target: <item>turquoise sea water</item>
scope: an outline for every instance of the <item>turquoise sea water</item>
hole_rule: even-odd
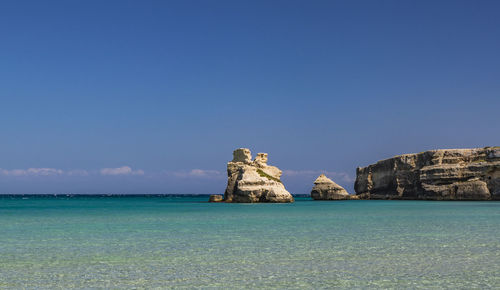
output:
[[[500,202],[362,201],[321,202],[299,197],[294,204],[209,204],[206,197],[40,197],[20,198],[0,197],[0,289],[32,288],[40,289],[77,288],[302,288],[500,288]]]

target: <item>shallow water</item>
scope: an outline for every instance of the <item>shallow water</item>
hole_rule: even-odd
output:
[[[209,204],[206,197],[40,197],[20,198],[0,197],[0,288],[35,288],[39,289],[70,288],[160,288],[168,287],[249,288],[500,288],[500,202],[368,201],[350,201],[322,202],[299,198],[292,204]]]

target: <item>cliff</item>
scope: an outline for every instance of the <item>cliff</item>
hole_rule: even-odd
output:
[[[280,178],[282,173],[277,167],[267,165],[268,153],[259,153],[253,162],[250,150],[245,148],[240,148],[233,151],[233,160],[227,164],[228,184],[224,196],[224,202],[293,202],[294,200],[291,194],[285,188]]]
[[[355,191],[360,198],[369,199],[413,199],[436,200],[500,200],[500,147],[484,147],[486,148],[433,150],[414,154],[406,154],[393,157],[362,168],[357,168],[356,174]]]

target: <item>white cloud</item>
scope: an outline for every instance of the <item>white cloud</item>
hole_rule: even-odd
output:
[[[220,172],[221,171],[215,170],[193,169],[191,170],[169,171],[165,171],[164,173],[169,176],[173,176],[183,178],[189,177],[204,178],[220,178],[225,176]]]
[[[345,182],[353,182],[356,180],[355,179],[351,177],[348,173],[344,172],[323,171],[319,170],[283,170],[283,175],[286,176],[319,176],[320,174],[324,174],[328,177],[334,179],[339,179]]]
[[[217,176],[221,174],[219,171],[215,170],[208,170],[196,169],[192,169],[189,173],[190,176],[197,176],[201,177],[212,176]]]
[[[64,174],[64,171],[59,169],[51,168],[31,168],[27,169],[11,169],[13,170],[0,169],[0,175],[11,176],[49,176],[60,175]]]
[[[10,176],[14,177],[25,176],[88,176],[97,174],[106,175],[144,175],[145,173],[142,169],[134,170],[128,166],[124,166],[117,168],[104,168],[98,171],[90,171],[82,169],[74,169],[65,171],[61,169],[51,168],[39,168],[17,169],[13,169],[9,170],[0,168],[0,176]]]
[[[321,172],[323,173],[325,171],[307,170],[283,170],[283,175],[290,176],[310,175],[314,175],[318,173],[318,172]],[[322,173],[319,173],[320,174]]]
[[[121,166],[123,167],[113,168],[104,168],[100,170],[100,174],[103,175],[114,175],[112,176],[121,175],[144,175],[144,171],[140,169],[138,170],[132,170],[132,168],[128,166]]]
[[[89,174],[90,173],[86,170],[79,169],[75,169],[73,170],[68,171],[65,173],[69,176],[88,176]]]
[[[123,167],[115,168],[104,168],[100,170],[101,175],[124,175],[131,174],[132,170],[129,166],[121,166]]]
[[[133,173],[131,174],[136,175],[143,175],[145,174],[144,170],[140,169],[136,170],[131,172]]]

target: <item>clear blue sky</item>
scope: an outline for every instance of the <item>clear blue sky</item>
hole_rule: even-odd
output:
[[[269,152],[269,163],[287,171],[282,180],[292,193],[308,193],[316,176],[321,170],[351,191],[356,168],[394,155],[441,148],[500,146],[500,1],[176,1],[1,1],[0,10],[0,193],[222,193],[225,187],[225,167],[236,147],[249,147],[253,153]]]

